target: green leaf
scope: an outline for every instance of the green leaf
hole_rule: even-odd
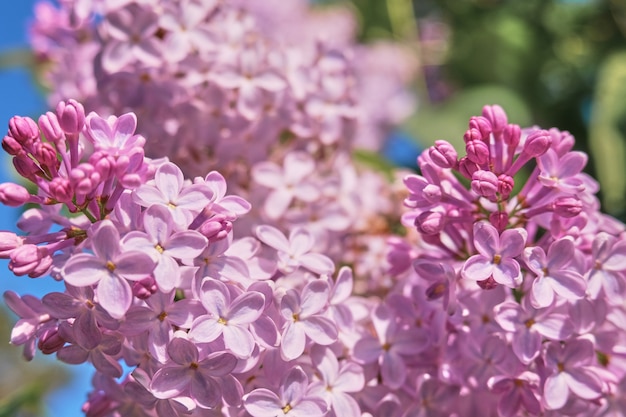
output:
[[[626,187],[626,100],[626,51],[621,51],[612,54],[604,61],[600,69],[594,97],[591,117],[589,146],[591,155],[594,160],[597,173],[597,178],[601,186],[604,208],[609,213],[616,214],[624,210]]]

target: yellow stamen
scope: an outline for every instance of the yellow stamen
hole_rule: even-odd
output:
[[[221,317],[220,317],[217,322],[220,324],[225,325],[227,324],[227,320]]]
[[[106,266],[106,267],[110,272],[114,272],[114,271],[116,268],[115,264],[110,261],[107,261]]]
[[[158,252],[162,254],[164,252],[164,248],[159,244],[158,243],[155,247],[155,248]]]
[[[500,263],[502,258],[501,255],[497,254],[495,255],[494,255],[493,259],[493,263],[497,265],[501,264]]]
[[[292,409],[292,406],[289,404],[286,405],[286,406],[282,408],[283,413],[286,414]]]

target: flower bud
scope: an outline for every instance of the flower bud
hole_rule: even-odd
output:
[[[81,132],[85,124],[85,113],[83,105],[75,100],[71,99],[66,102],[60,101],[57,106],[56,110],[61,128],[68,134],[76,134]]]
[[[21,143],[26,143],[31,141],[39,137],[39,130],[36,123],[32,119],[28,117],[15,116],[10,119],[9,124],[9,132],[11,136]]]
[[[13,164],[15,168],[19,175],[34,182],[36,181],[36,177],[42,170],[37,166],[33,160],[28,157],[24,155],[25,156],[17,156],[13,158]]]
[[[471,185],[472,190],[481,196],[488,198],[494,197],[498,191],[498,187],[499,183],[498,178],[493,172],[484,170],[479,170],[473,173]]]
[[[435,235],[441,232],[445,226],[446,222],[446,215],[440,212],[426,211],[428,212],[421,213],[415,220],[415,226],[419,232],[425,235]]]
[[[23,205],[29,201],[31,197],[31,195],[28,190],[24,187],[20,185],[13,183],[2,183],[0,186],[0,203],[12,207],[18,207]]]
[[[502,212],[498,211],[499,212],[492,212],[489,217],[490,223],[497,229],[499,233],[502,233],[506,228],[508,224],[509,218],[508,214],[506,212]]]
[[[442,140],[435,141],[435,145],[429,148],[429,155],[432,161],[437,165],[442,168],[452,168],[456,165],[458,156],[456,151],[452,145],[449,142]]]
[[[459,161],[459,172],[466,178],[471,180],[474,172],[475,172],[480,169],[477,164],[471,161],[466,157],[462,157]]]
[[[482,116],[489,121],[494,133],[501,132],[506,127],[508,123],[507,116],[505,112],[500,105],[488,105],[483,107],[482,112]]]
[[[217,214],[212,217],[203,223],[198,229],[199,232],[207,238],[210,242],[214,242],[226,238],[228,234],[232,229],[232,222],[228,220],[226,216],[222,214]]]
[[[486,140],[490,135],[493,130],[493,128],[491,124],[487,118],[480,116],[474,116],[470,118],[469,125],[469,129],[474,129],[480,132],[481,140]]]
[[[48,328],[39,337],[38,346],[39,350],[44,354],[50,354],[54,353],[58,351],[65,345],[66,341],[59,333],[57,329]]]
[[[466,143],[466,147],[467,157],[473,162],[479,165],[486,164],[489,160],[489,146],[485,142],[481,141],[474,140]]]
[[[140,299],[145,300],[158,291],[158,287],[154,278],[150,276],[140,280],[134,282],[132,286],[132,291],[134,296]]]
[[[545,130],[536,130],[529,135],[526,140],[524,144],[523,152],[524,152],[534,157],[542,156],[550,147],[552,139],[550,133]]]
[[[481,141],[482,139],[482,135],[478,129],[468,129],[464,134],[463,140],[464,138],[465,143],[472,141]]]
[[[514,180],[511,176],[504,174],[498,175],[498,191],[504,199],[508,199],[513,189],[515,184]]]
[[[64,136],[64,132],[59,123],[57,116],[53,112],[48,112],[45,114],[40,116],[38,120],[39,127],[41,130],[45,139],[53,143],[57,144]]]
[[[553,208],[555,214],[562,217],[569,218],[574,217],[580,214],[583,206],[582,201],[575,197],[560,197],[555,200],[552,204]]]
[[[511,148],[515,149],[519,143],[521,136],[521,130],[519,125],[513,124],[508,124],[504,129],[502,133],[502,138],[504,143]]]
[[[12,251],[23,244],[23,238],[19,237],[14,233],[6,231],[0,231],[0,258],[4,259],[8,259]]]
[[[27,245],[20,246],[11,252],[10,257],[9,268],[15,275],[20,276],[29,274],[34,271],[39,264],[43,257],[42,252],[38,246],[31,244],[25,244]]]
[[[490,290],[495,288],[499,285],[498,284],[493,277],[494,276],[491,276],[484,280],[478,281],[477,282],[477,283],[481,289],[485,290]]]
[[[2,148],[10,155],[15,156],[21,153],[25,152],[21,144],[14,138],[10,136],[4,136],[2,143]]]

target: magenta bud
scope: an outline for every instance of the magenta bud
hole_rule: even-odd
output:
[[[484,117],[480,116],[472,116],[469,122],[469,126],[470,130],[474,129],[480,132],[481,140],[486,140],[490,135],[493,129],[488,119]]]
[[[49,186],[49,192],[51,197],[60,202],[71,202],[73,197],[73,190],[68,179],[63,177],[55,177],[50,181]]]
[[[575,141],[574,137],[567,131],[561,131],[555,128],[551,128],[549,131],[552,137],[552,144],[551,146],[555,151],[559,157],[561,157],[574,148]]]
[[[467,157],[473,162],[479,165],[486,164],[489,160],[489,146],[485,142],[481,141],[474,140],[466,143],[466,147]]]
[[[64,132],[59,123],[57,116],[53,112],[48,112],[45,114],[40,116],[38,120],[39,127],[45,139],[56,144],[60,140],[64,137]]]
[[[492,128],[493,132],[500,132],[507,126],[508,122],[507,116],[505,112],[500,105],[488,105],[483,107],[482,112],[482,116],[488,120]]]
[[[56,150],[50,143],[38,141],[34,146],[33,155],[40,165],[55,170],[59,167],[60,163],[59,159],[58,159]]]
[[[441,232],[445,226],[446,222],[446,215],[440,212],[426,211],[428,212],[421,213],[415,220],[415,225],[418,231],[419,232],[425,235],[435,235]]]
[[[228,220],[226,216],[222,214],[217,214],[212,217],[203,223],[198,229],[199,232],[207,238],[210,242],[214,242],[226,238],[228,234],[232,229],[232,222]]]
[[[36,177],[41,171],[39,167],[35,163],[33,160],[26,156],[17,156],[13,158],[13,164],[16,170],[21,176],[34,182],[36,181]]]
[[[466,178],[471,180],[474,172],[475,172],[480,169],[477,164],[471,161],[466,157],[462,157],[459,161],[459,172]]]
[[[57,329],[46,329],[39,337],[38,346],[39,350],[44,354],[50,354],[54,353],[58,351],[65,345],[66,341],[59,333]]]
[[[8,259],[11,252],[18,247],[22,245],[23,239],[14,233],[6,231],[0,231],[0,259]]]
[[[436,204],[440,201],[442,196],[442,192],[440,186],[432,184],[427,184],[422,191],[422,195],[425,200],[432,204]]]
[[[575,197],[560,197],[555,200],[552,204],[553,208],[555,214],[562,217],[569,218],[574,217],[580,214],[583,206],[582,201]]]
[[[23,205],[29,201],[31,197],[31,195],[28,190],[24,187],[20,185],[13,183],[2,183],[0,186],[0,203],[12,207],[18,207]]]
[[[550,147],[552,140],[551,136],[549,132],[545,130],[536,130],[528,136],[524,144],[523,151],[532,156],[537,157],[543,155]]]
[[[56,110],[61,128],[68,134],[76,134],[81,132],[85,124],[85,111],[83,105],[75,100],[71,99],[66,102],[60,101],[57,106]]]
[[[511,176],[504,174],[498,175],[498,191],[504,199],[507,199],[510,195],[513,189],[515,184],[514,180]]]
[[[10,257],[9,268],[15,275],[20,276],[32,273],[37,267],[44,257],[43,253],[38,246],[31,244],[27,244],[18,247],[11,252]]]
[[[467,143],[473,141],[482,141],[482,136],[479,130],[475,129],[468,129],[464,134],[464,139],[465,143]]]
[[[490,223],[497,229],[499,233],[502,233],[506,228],[508,224],[509,218],[508,214],[505,212],[492,212],[489,217]]]
[[[158,287],[154,278],[150,276],[140,280],[134,282],[132,288],[133,295],[138,298],[145,300],[158,291]]]
[[[499,285],[498,284],[493,277],[494,276],[491,276],[484,280],[478,281],[477,282],[477,283],[481,289],[485,290],[490,290],[495,288]]]
[[[110,178],[114,174],[116,166],[116,162],[113,156],[104,153],[100,151],[95,151],[89,158],[89,162],[96,170],[100,175],[103,180]]]
[[[9,124],[9,132],[11,136],[21,143],[29,142],[39,137],[39,130],[37,124],[29,117],[14,116],[10,119]]]
[[[429,148],[429,155],[432,161],[437,165],[442,168],[452,168],[456,165],[458,156],[456,151],[452,145],[449,142],[442,140],[435,141],[435,145]]]
[[[495,196],[498,190],[498,178],[493,172],[484,170],[479,170],[473,173],[471,185],[472,190],[481,196],[488,198]]]
[[[4,136],[2,143],[2,148],[10,155],[15,156],[21,153],[25,152],[21,144],[14,138],[10,136]]]
[[[504,143],[508,146],[512,148],[516,148],[521,138],[521,130],[519,125],[513,124],[508,124],[504,129],[502,133],[502,138]]]

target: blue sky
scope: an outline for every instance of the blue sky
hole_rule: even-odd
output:
[[[35,86],[29,73],[23,69],[13,68],[9,69],[0,69],[0,121],[3,136],[6,131],[9,119],[14,115],[30,116],[35,118],[46,109],[45,100]],[[17,48],[27,47],[27,24],[32,20],[34,0],[4,1],[0,7],[0,53]],[[91,372],[89,366],[67,366],[74,376],[70,384],[53,393],[46,401],[49,416],[77,417],[82,416],[81,407],[91,386]],[[9,289],[21,294],[32,294],[40,296],[50,291],[62,291],[63,286],[48,277],[35,280],[23,277],[15,277],[7,270],[7,261],[1,261],[0,266],[0,294]],[[16,209],[0,206],[0,230],[13,230],[19,213]],[[0,167],[0,182],[10,181],[14,178],[9,158],[2,152]],[[3,344],[9,341],[0,341]],[[36,362],[30,365],[36,366]]]

